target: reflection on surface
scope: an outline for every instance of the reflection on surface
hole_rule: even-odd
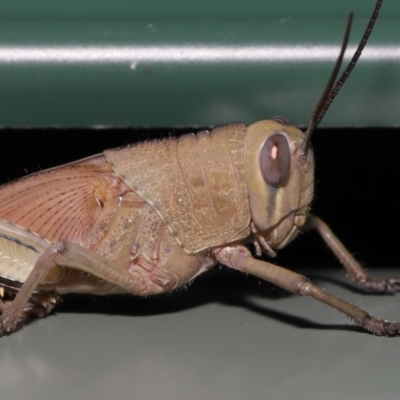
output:
[[[288,296],[271,286],[250,277],[217,271],[194,283],[188,290],[175,293],[175,300],[181,307],[173,304],[167,314],[158,314],[156,308],[148,313],[140,312],[139,301],[130,301],[128,297],[121,297],[133,308],[139,309],[117,315],[92,313],[63,312],[45,319],[36,321],[10,337],[0,338],[0,383],[2,398],[41,400],[54,399],[88,398],[98,400],[114,398],[194,400],[212,398],[235,400],[275,398],[317,400],[339,398],[393,398],[400,388],[398,374],[399,339],[379,338],[350,329],[341,329],[351,322],[341,314],[311,299]],[[358,303],[374,314],[390,319],[398,318],[400,296],[370,296],[350,291],[337,282],[347,282],[342,271],[321,269],[313,279],[327,290],[354,303]],[[374,275],[390,276],[395,272],[387,269],[374,269]],[[143,303],[153,299],[142,299]]]

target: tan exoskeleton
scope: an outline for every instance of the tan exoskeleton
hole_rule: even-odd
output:
[[[0,234],[1,334],[11,333],[22,316],[44,316],[51,312],[62,294],[73,292],[98,294],[128,293],[143,296],[167,292],[181,286],[218,263],[256,276],[298,295],[309,295],[343,312],[364,328],[377,335],[396,336],[400,330],[400,323],[389,323],[370,316],[359,308],[325,292],[303,276],[268,262],[255,259],[244,245],[253,242],[258,256],[263,251],[272,256],[294,238],[299,230],[316,229],[342,262],[352,278],[367,290],[383,293],[395,292],[399,279],[382,280],[369,278],[324,222],[309,213],[314,187],[314,164],[310,141],[311,135],[355,64],[369,36],[382,2],[378,1],[365,34],[352,60],[341,78],[334,84],[349,36],[350,19],[340,55],[327,88],[315,110],[308,129],[304,133],[279,117],[249,125],[234,124],[162,141],[144,143],[123,149],[109,150],[99,155],[25,177],[0,188]]]

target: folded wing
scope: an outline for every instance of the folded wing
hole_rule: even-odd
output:
[[[52,242],[61,240],[80,241],[90,230],[107,204],[124,193],[128,189],[111,169],[101,154],[81,161],[56,168],[43,171],[4,185],[0,189],[0,218],[14,223],[32,231]]]

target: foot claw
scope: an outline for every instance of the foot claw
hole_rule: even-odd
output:
[[[383,335],[389,337],[394,337],[399,336],[400,332],[400,323],[397,323],[385,322],[383,326]]]
[[[363,326],[366,329],[375,335],[380,336],[392,337],[396,337],[400,335],[400,323],[396,322],[390,322],[378,319],[374,317],[368,317]]]
[[[369,292],[381,294],[394,294],[399,289],[400,283],[400,279],[398,278],[387,279],[383,279],[368,277],[364,277],[358,281],[359,285],[364,289]]]

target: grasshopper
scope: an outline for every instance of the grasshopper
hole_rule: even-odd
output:
[[[367,28],[357,50],[342,76],[336,81],[349,37],[352,15],[350,15],[341,51],[330,79],[305,133],[293,126],[284,118],[278,117],[248,125],[237,123],[175,138],[105,151],[97,155],[59,167],[43,171],[4,185],[0,189],[0,308],[2,315],[0,322],[0,334],[10,334],[22,317],[43,317],[49,314],[59,302],[62,295],[71,292],[101,295],[124,293],[145,296],[168,292],[183,285],[219,263],[269,282],[297,295],[310,296],[344,313],[362,327],[376,335],[397,336],[400,331],[400,323],[392,323],[372,317],[364,310],[324,291],[302,275],[254,257],[246,245],[252,243],[257,257],[265,253],[270,256],[293,240],[300,231],[316,230],[340,260],[352,279],[365,290],[381,293],[393,293],[400,283],[400,279],[374,279],[368,275],[323,221],[309,212],[314,190],[314,160],[310,141],[312,134],[355,65],[367,41],[383,1],[378,0]]]

